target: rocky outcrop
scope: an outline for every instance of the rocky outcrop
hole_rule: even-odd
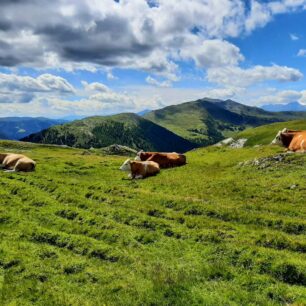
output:
[[[233,148],[240,148],[244,147],[244,146],[247,141],[247,139],[245,138],[241,138],[236,140],[231,137],[229,138],[227,138],[215,144],[214,146],[220,147],[227,146]]]

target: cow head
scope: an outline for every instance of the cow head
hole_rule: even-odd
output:
[[[0,153],[0,164],[3,163],[4,160],[7,155],[8,154]]]
[[[131,171],[131,160],[129,159],[127,159],[122,165],[119,169],[119,170],[124,171]]]
[[[286,128],[282,129],[284,130],[279,131],[274,139],[271,143],[272,144],[277,144],[281,145],[283,144],[281,136],[282,133],[285,133],[289,130]]]
[[[141,154],[145,151],[141,150],[137,153],[137,154],[134,160],[139,161],[141,161],[141,156],[140,158]]]

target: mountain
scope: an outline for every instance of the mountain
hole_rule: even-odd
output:
[[[0,132],[0,139],[4,140],[9,138],[4,134],[5,133]]]
[[[57,120],[40,117],[36,118],[26,117],[5,117],[0,119],[0,139],[6,139],[17,140],[25,137],[33,133],[35,133],[54,125],[62,124],[67,121],[61,120]]]
[[[292,103],[284,104],[272,104],[262,105],[261,108],[267,111],[273,112],[288,111],[306,111],[306,105],[301,104],[298,102],[290,102]]]
[[[195,147],[192,143],[162,127],[133,113],[125,113],[121,114],[108,116],[97,116],[75,121],[58,126],[54,126],[35,134],[33,134],[23,139],[25,141],[41,143],[56,144],[62,145],[63,144],[75,147],[88,148],[92,147],[99,148],[108,146],[114,144],[118,144],[130,147],[137,150],[142,149],[146,150],[169,151],[173,151],[184,152]]]
[[[217,100],[204,98],[194,101],[182,103],[183,104],[169,106],[159,110],[152,111],[143,117],[166,128],[189,141],[198,145],[209,145],[215,143],[228,136],[238,131],[244,130],[245,128],[258,126],[279,121],[286,121],[301,118],[304,114],[292,112],[285,113],[285,112],[272,113],[256,107],[247,106],[231,100]]]

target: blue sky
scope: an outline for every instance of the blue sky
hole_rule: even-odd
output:
[[[119,0],[85,0],[81,1],[63,0],[42,0],[6,1],[0,3],[0,116],[42,116],[56,118],[75,116],[106,115],[121,112],[136,112],[145,109],[153,109],[205,97],[224,99],[232,99],[245,104],[258,106],[269,103],[285,103],[296,101],[306,104],[305,76],[306,72],[306,0],[249,1],[235,0]]]

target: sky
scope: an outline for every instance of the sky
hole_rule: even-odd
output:
[[[93,0],[0,0],[0,117],[23,116],[58,118],[69,118],[112,114],[122,112],[137,112],[147,109],[154,109],[206,97],[225,100],[232,99],[241,103],[254,106],[273,103],[282,104],[297,101],[306,105],[306,0],[277,0],[273,1],[253,0]]]

